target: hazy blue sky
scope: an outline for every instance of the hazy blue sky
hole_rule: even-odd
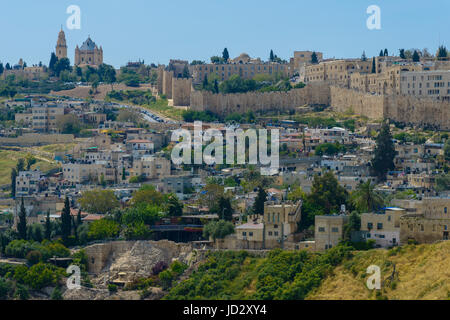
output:
[[[69,48],[69,57],[72,63],[76,44],[80,44],[89,36],[104,49],[104,61],[117,67],[131,60],[144,59],[146,63],[167,63],[171,58],[191,60],[195,59],[208,60],[213,55],[221,54],[223,48],[227,47],[232,58],[244,52],[252,56],[267,59],[271,48],[279,56],[286,59],[292,56],[294,50],[314,50],[324,52],[326,58],[359,57],[364,49],[369,56],[377,55],[382,47],[397,54],[399,48],[430,48],[434,53],[440,42],[450,46],[450,0],[269,0],[56,0],[1,0],[0,37],[0,61],[15,63],[22,57],[29,65],[42,61],[47,64],[51,53],[54,49],[61,23],[63,24]],[[370,31],[366,28],[367,7],[373,4],[380,6],[382,29]],[[66,12],[67,7],[74,4],[81,8],[81,30],[67,30],[66,21],[69,16]]]

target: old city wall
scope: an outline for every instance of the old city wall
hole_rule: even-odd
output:
[[[450,129],[450,101],[445,101],[435,100],[428,98],[418,98],[413,96],[395,95],[374,95],[349,89],[331,86],[331,106],[333,110],[340,112],[346,112],[351,111],[355,114],[368,117],[370,119],[379,119],[388,118],[392,120],[409,124],[425,126],[431,126],[445,130]]]
[[[172,93],[173,105],[176,106],[189,106],[190,104],[190,98],[192,87],[192,79],[178,78],[173,78],[172,83]]]
[[[208,110],[220,115],[226,115],[234,112],[243,113],[250,111],[271,111],[275,110],[286,111],[308,104],[315,104],[330,105],[330,87],[325,84],[311,84],[301,89],[293,89],[287,92],[252,92],[233,94],[214,94],[210,92],[200,91],[195,91],[191,92],[190,106],[193,110],[204,111]]]
[[[53,144],[72,143],[75,139],[72,134],[44,134],[30,133],[14,138],[0,137],[0,145],[19,146],[25,147],[30,146],[44,145],[49,144]]]
[[[420,98],[408,96],[402,96],[398,95],[396,96],[388,96],[386,99],[386,117],[400,122],[423,126],[430,126],[438,128],[442,130],[450,130],[450,101],[443,101],[426,98]]]
[[[162,87],[162,94],[167,95],[165,96],[169,99],[172,99],[172,85],[173,73],[168,71],[163,71],[162,76],[163,74]]]
[[[384,115],[385,100],[383,96],[377,95],[372,95],[340,87],[331,86],[331,107],[338,112],[351,112],[358,115],[367,117],[371,119],[382,119]]]

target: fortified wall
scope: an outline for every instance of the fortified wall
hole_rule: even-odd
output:
[[[190,99],[192,87],[192,79],[180,78],[173,78],[172,81],[172,93],[173,105],[176,106],[189,106],[190,104]]]
[[[75,139],[74,135],[70,134],[44,134],[32,133],[28,133],[21,136],[12,138],[8,137],[0,137],[0,145],[17,146],[27,147],[30,146],[36,146],[50,144],[63,144],[72,143]]]
[[[346,112],[350,111],[355,114],[367,117],[371,119],[379,119],[388,118],[400,122],[423,126],[430,126],[446,130],[450,130],[450,102],[425,98],[419,98],[414,96],[396,95],[376,95],[360,92],[355,90],[331,86],[331,106],[335,111],[342,112]]]
[[[205,91],[195,91],[191,92],[190,105],[193,110],[200,111],[204,111],[208,110],[219,115],[226,115],[234,112],[243,113],[250,111],[269,111],[278,110],[283,111],[292,110],[298,107],[308,104],[313,104],[330,105],[330,88],[327,84],[321,83],[308,84],[305,88],[297,89],[293,89],[287,92],[252,92],[232,94],[216,94]]]

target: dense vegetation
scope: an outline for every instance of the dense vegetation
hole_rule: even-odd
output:
[[[333,268],[350,257],[352,248],[344,245],[340,245],[322,254],[309,253],[305,251],[291,252],[276,250],[270,252],[266,258],[258,258],[244,251],[240,252],[216,252],[210,253],[205,263],[201,264],[195,272],[186,280],[174,286],[165,298],[169,300],[202,299],[212,300],[221,299],[230,300],[237,299],[276,300],[280,299],[299,300],[305,299],[309,293],[320,285],[322,281],[332,272]]]

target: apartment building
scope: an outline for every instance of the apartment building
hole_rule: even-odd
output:
[[[64,107],[56,103],[36,100],[31,100],[32,114],[32,128],[39,132],[54,132],[58,131],[58,119],[66,113]]]
[[[396,207],[389,207],[380,212],[374,213],[365,213],[361,215],[361,226],[362,236],[364,240],[374,240],[378,247],[390,247],[398,245],[400,240],[400,217],[406,213],[405,209]]]
[[[343,240],[344,236],[344,228],[348,221],[348,216],[342,214],[340,215],[331,215],[315,216],[315,250],[319,251],[323,251],[331,248],[336,246]]]
[[[170,176],[171,172],[171,161],[165,158],[161,157],[143,157],[143,158],[133,161],[133,167],[131,175],[134,176],[142,176],[148,179],[161,179]]]
[[[402,72],[401,75],[400,88],[401,94],[418,96],[419,97],[426,97],[446,101],[450,101],[450,70],[429,70],[431,71],[409,72]]]
[[[20,171],[16,179],[16,197],[21,197],[35,194],[39,193],[39,192],[45,181],[45,176],[42,172],[38,171]]]

